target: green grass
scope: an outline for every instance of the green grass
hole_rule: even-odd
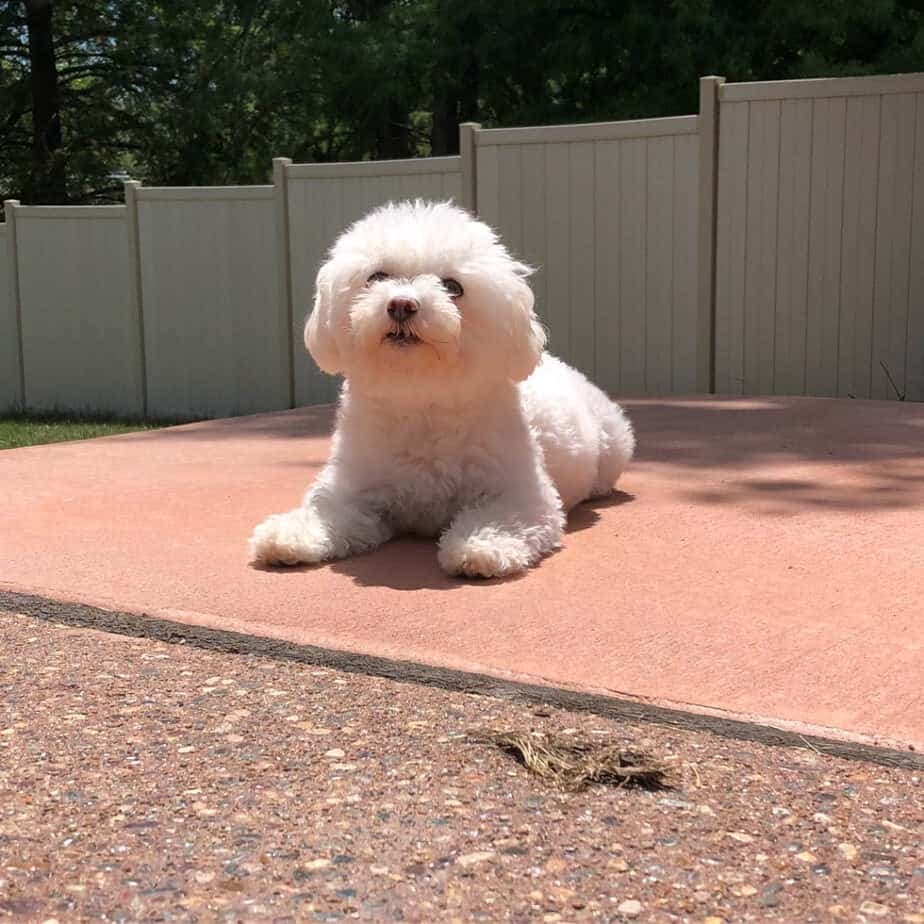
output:
[[[0,415],[0,450],[26,446],[84,439],[154,429],[170,425],[173,421],[122,420],[100,415],[53,413],[19,412]]]

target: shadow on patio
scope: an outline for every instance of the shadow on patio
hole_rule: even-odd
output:
[[[674,482],[682,497],[693,502],[752,505],[769,514],[790,514],[812,510],[855,511],[878,509],[924,508],[924,404],[854,401],[847,399],[764,398],[666,399],[625,400],[624,404],[636,426],[639,444],[634,467]]]

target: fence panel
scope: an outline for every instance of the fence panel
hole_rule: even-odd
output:
[[[916,112],[914,149],[917,154],[913,169],[912,232],[910,248],[909,313],[906,340],[906,390],[909,399],[924,400],[924,304],[924,94],[917,93],[915,99]]]
[[[20,406],[22,400],[21,387],[20,346],[19,325],[16,306],[14,301],[10,239],[10,224],[0,224],[0,412]]]
[[[212,188],[138,188],[137,199],[149,414],[160,416],[227,416],[289,407],[287,319],[279,298],[273,186]]]
[[[126,214],[125,206],[67,207],[23,206],[15,209],[21,316],[22,349],[27,407],[39,409],[89,410],[134,415],[143,413],[142,367],[137,318],[131,305]]]
[[[335,400],[339,390],[339,380],[320,371],[303,347],[303,326],[313,302],[316,274],[334,240],[345,229],[372,209],[389,201],[419,198],[462,200],[461,162],[459,156],[408,160],[333,164],[298,164],[285,166],[288,204],[292,303],[292,336],[295,405],[322,403]]]
[[[924,216],[919,187],[924,161],[924,75],[723,85],[720,89],[716,336],[718,391],[890,398],[900,394],[923,400],[924,310],[919,267],[924,263]]]
[[[612,392],[668,393],[695,389],[700,335],[697,319],[699,187],[699,145],[697,116],[627,122],[517,129],[493,129],[476,132],[478,213],[498,229],[512,250],[539,270],[532,280],[539,312],[550,331],[550,349]]]

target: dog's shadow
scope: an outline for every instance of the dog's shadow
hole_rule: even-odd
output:
[[[569,515],[565,530],[566,534],[578,532],[591,527],[598,523],[602,517],[599,511],[629,503],[635,499],[634,495],[619,490],[615,490],[610,494],[604,497],[596,498],[585,501],[573,509]]]
[[[303,564],[292,566],[279,566],[251,563],[250,567],[255,570],[280,575],[296,575],[325,569],[348,576],[357,586],[386,588],[403,591],[431,589],[440,590],[451,590],[470,585],[488,585],[501,582],[501,580],[468,580],[449,576],[440,569],[437,562],[437,549],[435,541],[411,536],[405,536],[391,540],[372,552],[318,565]]]
[[[470,579],[447,576],[439,567],[437,561],[437,548],[435,540],[406,536],[390,541],[373,552],[317,566],[306,565],[283,569],[253,566],[261,570],[292,574],[324,568],[347,576],[357,585],[363,587],[386,587],[398,591],[437,590],[449,591],[464,588],[488,587],[524,579],[529,572],[506,578],[486,579],[480,578]],[[597,524],[601,518],[600,511],[634,501],[634,496],[622,491],[614,491],[610,496],[585,501],[570,512],[565,533],[579,532]]]
[[[408,536],[403,536],[390,541],[373,552],[331,563],[329,567],[336,573],[346,575],[357,585],[363,587],[386,587],[398,591],[433,590],[453,590],[472,584],[490,584],[498,581],[471,581],[447,575],[439,567],[437,561],[437,547],[434,540]]]

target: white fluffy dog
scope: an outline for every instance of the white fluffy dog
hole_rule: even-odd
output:
[[[305,329],[306,346],[322,370],[345,377],[330,459],[297,509],[267,518],[252,534],[249,551],[257,563],[287,565],[328,561],[370,551],[399,533],[439,537],[438,562],[448,574],[497,578],[523,571],[561,544],[566,511],[587,498],[608,495],[632,455],[635,442],[631,426],[621,409],[582,375],[544,351],[545,335],[533,311],[534,295],[524,279],[532,270],[513,259],[490,228],[449,203],[387,204],[356,223],[337,240],[318,275],[315,302]]]

